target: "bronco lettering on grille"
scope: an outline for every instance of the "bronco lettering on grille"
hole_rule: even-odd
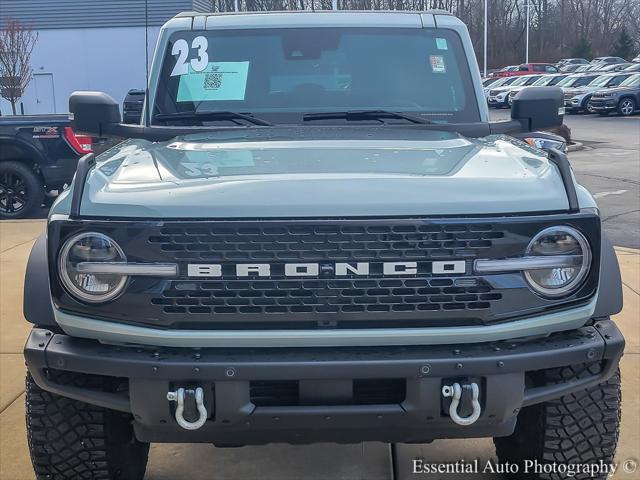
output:
[[[423,266],[417,262],[383,262],[331,263],[327,264],[313,263],[287,263],[278,265],[277,272],[275,266],[265,263],[250,264],[246,263],[226,265],[218,264],[187,264],[187,276],[192,277],[218,278],[226,276],[243,277],[269,277],[277,274],[288,277],[346,276],[350,275],[359,276],[367,276],[376,273],[384,276],[401,275],[416,275],[420,273],[426,273],[446,275],[466,273],[466,263],[463,259],[453,261],[436,261],[430,262],[430,271],[420,271]]]

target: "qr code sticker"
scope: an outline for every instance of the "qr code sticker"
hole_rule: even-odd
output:
[[[222,73],[206,73],[204,81],[204,89],[209,90],[216,90],[221,87],[222,79]]]

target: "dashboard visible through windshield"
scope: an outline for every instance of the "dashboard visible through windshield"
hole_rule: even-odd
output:
[[[272,123],[303,123],[303,116],[314,113],[381,110],[407,113],[431,122],[456,123],[479,122],[480,117],[468,65],[460,39],[454,31],[440,29],[396,28],[305,28],[192,31],[176,32],[170,38],[163,62],[151,118],[151,124],[191,126],[216,125],[222,122],[242,123],[242,117],[232,116],[229,112],[248,114]],[[385,118],[384,122],[402,123],[402,118]],[[357,120],[377,121],[365,116]],[[227,112],[222,115],[210,115],[211,112]]]

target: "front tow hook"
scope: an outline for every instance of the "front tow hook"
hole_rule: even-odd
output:
[[[179,388],[175,391],[171,392],[167,392],[167,400],[171,402],[176,401],[177,405],[175,412],[175,419],[179,426],[186,430],[196,430],[202,427],[205,423],[208,417],[208,413],[206,408],[204,405],[204,390],[200,387],[195,388],[197,389],[187,391],[183,388]],[[186,393],[194,397],[197,410],[199,414],[199,418],[193,422],[187,420],[183,417],[185,406],[185,397]]]
[[[453,385],[446,385],[442,387],[442,394],[444,398],[453,397],[449,409],[449,414],[453,422],[462,426],[467,426],[471,425],[477,421],[481,414],[481,406],[479,402],[479,386],[475,383],[462,386],[455,382]],[[467,417],[462,417],[458,414],[457,410],[461,397],[463,388],[472,390],[472,402],[473,412]]]

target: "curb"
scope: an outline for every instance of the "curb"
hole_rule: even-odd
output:
[[[568,152],[572,152],[582,150],[585,148],[582,142],[575,142],[571,144],[570,144],[567,149]]]

